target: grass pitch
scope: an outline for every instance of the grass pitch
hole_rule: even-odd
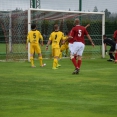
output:
[[[91,59],[87,60],[83,59],[81,69],[79,75],[72,75],[74,68],[70,60],[68,59],[63,59],[59,61],[62,66],[57,70],[52,70],[52,59],[44,59],[44,61],[48,66],[41,68],[37,59],[35,62],[36,68],[31,68],[30,63],[26,62],[0,62],[0,117],[117,117],[117,74],[116,76],[117,70],[117,65],[111,62],[107,62],[106,59]]]

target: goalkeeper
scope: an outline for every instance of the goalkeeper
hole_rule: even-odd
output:
[[[105,35],[103,35],[103,40],[104,38],[103,42],[105,47],[105,52],[107,52],[107,45],[110,46],[109,54],[110,58],[110,59],[106,61],[114,61],[115,60],[115,56],[114,58],[113,53],[114,53],[116,44],[115,41],[110,38],[106,38],[108,37]]]

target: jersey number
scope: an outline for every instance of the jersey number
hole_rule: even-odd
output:
[[[81,37],[82,33],[82,30],[78,30],[78,37]]]
[[[36,38],[36,34],[34,32],[33,35],[34,41]]]
[[[57,33],[55,36],[55,41],[57,38]]]

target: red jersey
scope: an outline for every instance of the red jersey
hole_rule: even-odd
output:
[[[117,29],[115,32],[114,30],[114,34],[113,37],[117,44]]]
[[[85,44],[84,36],[87,35],[88,35],[88,33],[85,27],[84,26],[76,25],[76,26],[72,28],[70,35],[71,36],[74,38],[72,40],[75,42],[81,42]]]

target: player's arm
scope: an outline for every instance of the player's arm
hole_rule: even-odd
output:
[[[87,28],[91,25],[89,24],[88,24],[84,27]]]
[[[92,45],[92,46],[96,46],[95,45],[92,40],[92,39],[89,34],[87,34],[87,38],[88,38]]]
[[[51,44],[51,40],[48,40],[46,47],[46,50],[48,50],[48,46]]]
[[[43,37],[44,36],[40,35],[40,43],[42,47],[43,45]]]
[[[29,37],[29,33],[27,36],[26,45],[26,49],[28,49]]]
[[[71,36],[72,30],[68,33],[67,39],[66,37],[65,42],[68,41],[69,41],[74,38]]]
[[[105,53],[107,52],[107,47],[106,43],[104,43]]]

